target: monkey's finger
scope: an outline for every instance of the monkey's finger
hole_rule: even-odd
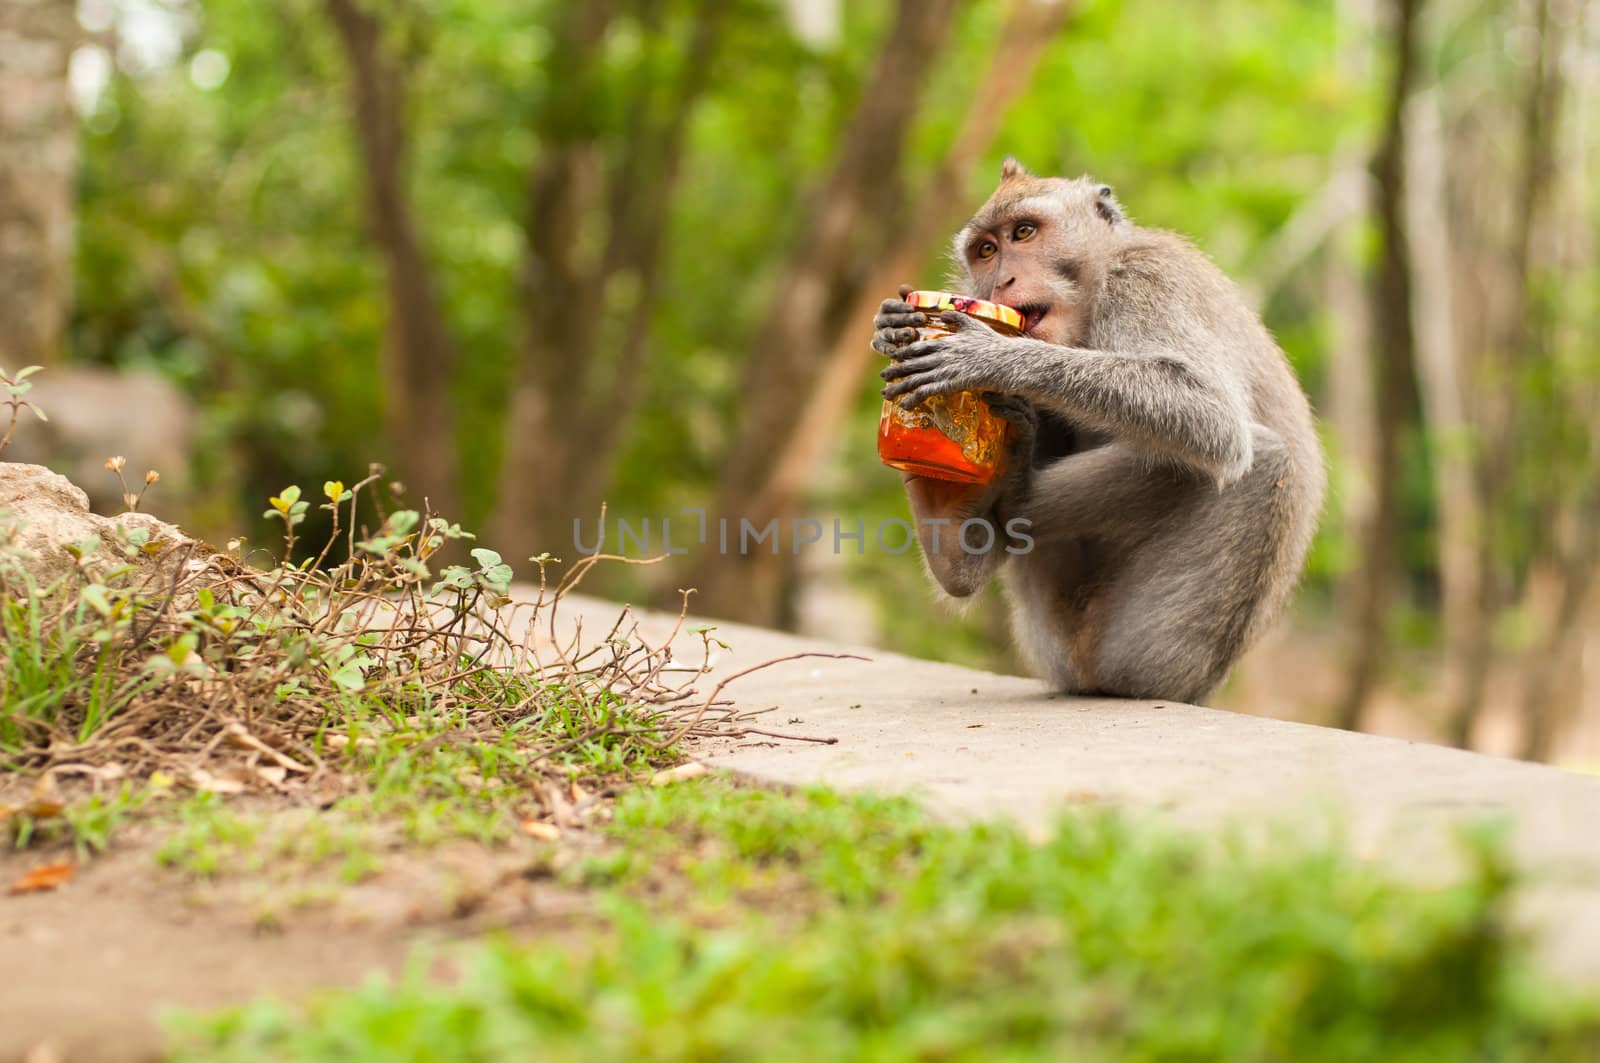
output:
[[[908,384],[903,383],[884,387],[880,392],[884,399],[894,402],[905,409],[911,409],[920,401],[909,397]]]
[[[916,373],[932,372],[946,367],[947,361],[946,352],[937,349],[912,357],[905,357],[904,352],[880,371],[880,377],[886,380],[898,379]]]
[[[897,399],[915,390],[925,378],[920,375],[918,376],[891,382],[881,389],[881,394],[887,399]]]
[[[940,316],[940,321],[945,325],[957,331],[979,331],[988,332],[992,331],[988,326],[967,314],[954,310],[946,310]]]
[[[891,355],[898,361],[917,358],[941,352],[945,350],[940,340],[929,340],[909,344],[901,347]]]
[[[929,396],[963,390],[951,374],[941,369],[928,369],[890,382],[881,392],[887,398],[895,398],[908,395],[916,395],[918,401]]]
[[[872,349],[892,358],[898,356],[899,352],[909,343],[916,338],[916,330],[908,330],[911,334],[909,338],[896,338],[901,334],[901,330],[880,330],[874,337],[870,345]]]
[[[905,299],[914,290],[915,290],[913,286],[908,284],[902,284],[898,286],[898,293],[901,299]]]
[[[1016,452],[1031,454],[1035,444],[1039,423],[1037,414],[1032,405],[1020,397],[992,391],[983,391],[981,396],[989,406],[992,413],[1007,422],[1011,429],[1009,446]]]
[[[913,327],[897,326],[883,326],[878,329],[875,335],[876,339],[884,340],[898,348],[907,346],[918,341],[920,334],[919,330]]]
[[[903,406],[908,409],[913,407],[935,396],[948,394],[966,389],[957,382],[948,378],[938,378],[916,388],[900,400]]]
[[[875,328],[880,329],[890,328],[901,329],[913,329],[927,324],[927,316],[919,312],[902,314],[898,313],[880,313],[874,317],[873,322]]]
[[[1009,420],[1018,420],[1035,421],[1037,416],[1030,403],[1018,396],[994,391],[983,391],[980,396],[990,407],[995,414]]]

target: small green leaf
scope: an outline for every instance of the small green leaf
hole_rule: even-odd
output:
[[[508,590],[513,573],[509,565],[501,564],[482,571],[481,576],[484,585],[495,591],[503,594]]]
[[[343,666],[331,674],[331,678],[335,684],[348,691],[357,692],[364,688],[364,677],[360,667],[352,662]]]
[[[103,616],[110,617],[112,612],[112,606],[108,594],[108,590],[104,585],[96,583],[85,586],[81,593],[82,600]]]
[[[445,568],[440,575],[436,585],[441,588],[464,590],[471,587],[473,582],[473,574],[463,566],[452,565]]]
[[[399,537],[390,535],[380,535],[370,539],[358,541],[356,545],[360,550],[382,557],[403,540]]]
[[[459,524],[452,523],[440,517],[434,517],[429,520],[429,528],[449,539],[475,539],[476,535],[462,530]]]
[[[291,485],[282,490],[279,495],[269,498],[269,504],[278,512],[284,514],[289,513],[294,505],[300,498],[300,490],[297,486]]]
[[[94,553],[101,547],[102,541],[99,536],[93,535],[77,542],[64,544],[64,549],[75,559],[80,561],[85,557]]]
[[[191,634],[185,634],[174,641],[169,647],[167,653],[173,664],[181,667],[194,651],[197,644],[195,636]]]

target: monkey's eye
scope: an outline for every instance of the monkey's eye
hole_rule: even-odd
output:
[[[976,257],[982,260],[986,260],[994,256],[998,249],[997,246],[993,241],[986,240],[979,244],[976,250]]]
[[[1035,225],[1031,223],[1024,222],[1017,225],[1012,232],[1012,238],[1016,241],[1022,241],[1026,240],[1036,233],[1037,229]]]

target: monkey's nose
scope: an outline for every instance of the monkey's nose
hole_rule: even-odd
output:
[[[995,290],[998,291],[1008,288],[1014,284],[1017,278],[1013,276],[998,284]]]

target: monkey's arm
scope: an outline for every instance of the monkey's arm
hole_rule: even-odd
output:
[[[947,337],[904,347],[881,375],[888,383],[883,395],[913,404],[933,395],[968,390],[990,390],[1021,397],[1040,408],[1055,411],[1088,428],[1103,431],[1206,474],[1222,486],[1239,479],[1252,464],[1251,419],[1244,386],[1219,368],[1227,363],[1222,354],[1203,349],[1157,348],[1123,352],[1066,347],[1034,339],[1002,336],[968,316],[948,311],[943,320],[958,331]],[[1197,348],[1211,340],[1195,338]]]

